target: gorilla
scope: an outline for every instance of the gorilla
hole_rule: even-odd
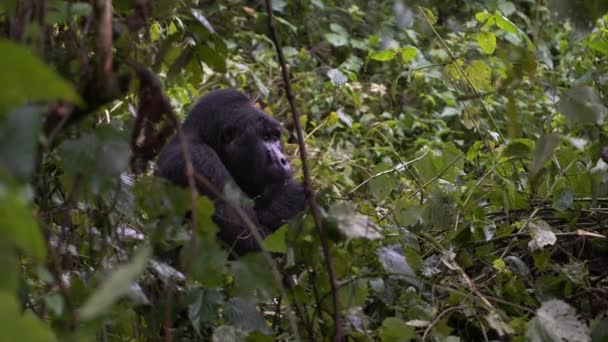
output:
[[[189,146],[189,151],[195,172],[208,180],[216,190],[223,192],[227,184],[253,202],[253,206],[242,206],[243,210],[258,229],[262,237],[269,235],[305,208],[304,187],[293,179],[291,166],[284,153],[281,138],[281,124],[253,105],[247,96],[240,91],[227,89],[214,91],[201,98],[193,107],[182,125],[185,139]],[[232,206],[216,196],[211,190],[197,179],[196,184],[198,192],[212,199],[215,205],[213,220],[219,227],[219,238],[229,246],[232,253],[238,255],[259,250],[259,246],[242,219],[236,212]],[[176,134],[160,152],[157,162],[158,174],[176,185],[187,186],[188,182],[182,148],[179,138]]]

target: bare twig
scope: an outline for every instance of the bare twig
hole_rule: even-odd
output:
[[[282,74],[286,96],[292,112],[292,116],[298,139],[300,155],[304,177],[305,196],[319,234],[331,286],[334,315],[334,341],[343,341],[343,335],[338,294],[338,283],[331,258],[328,238],[322,223],[320,210],[315,200],[307,157],[304,137],[302,131],[299,120],[299,112],[295,104],[290,82],[289,73],[275,27],[272,9],[272,0],[266,0],[266,8],[268,19],[268,26],[270,35],[275,47]]]

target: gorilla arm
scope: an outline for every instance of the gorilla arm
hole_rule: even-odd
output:
[[[288,220],[304,210],[305,206],[305,196],[303,186],[290,178],[282,183],[272,184],[266,187],[265,191],[260,197],[256,199],[255,208],[259,222],[271,231],[274,231],[287,222]]]
[[[214,201],[215,209],[213,220],[219,227],[218,235],[224,243],[228,245],[237,255],[259,250],[260,248],[243,219],[231,205],[217,197],[200,179],[196,179],[197,190]],[[226,184],[232,184],[234,189],[238,189],[235,182],[215,151],[209,145],[198,143],[189,143],[189,149],[194,169],[197,174],[206,178],[209,183],[214,185],[216,191],[222,192]],[[160,175],[165,178],[171,180],[178,185],[187,186],[188,182],[185,169],[185,163],[181,146],[178,140],[174,139],[163,149],[157,163]],[[262,236],[269,234],[266,228],[261,228],[254,208],[241,207],[242,211],[246,214],[251,222],[255,225]]]

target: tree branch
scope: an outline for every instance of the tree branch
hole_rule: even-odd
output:
[[[330,253],[329,241],[325,230],[322,223],[320,210],[315,200],[307,157],[305,143],[299,120],[299,112],[295,104],[294,97],[292,92],[288,69],[283,55],[281,46],[277,36],[272,10],[272,0],[265,0],[268,19],[268,27],[271,38],[275,46],[279,63],[281,67],[282,76],[287,99],[291,108],[292,116],[298,139],[300,155],[304,177],[304,184],[306,200],[309,207],[319,234],[326,263],[326,267],[329,275],[334,313],[334,332],[333,341],[343,341],[343,336],[342,325],[340,313],[340,305],[338,295],[338,284]]]

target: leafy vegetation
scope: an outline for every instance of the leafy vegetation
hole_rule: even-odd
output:
[[[259,253],[232,260],[215,237],[217,228],[210,219],[214,204],[154,177],[153,158],[174,128],[174,115],[183,119],[194,100],[212,89],[231,87],[248,91],[266,112],[286,123],[286,147],[302,180],[302,169],[293,120],[268,22],[265,2],[242,1],[130,0],[124,1],[10,0],[0,3],[0,81],[5,85],[0,98],[0,295],[0,339],[9,341],[94,340],[106,341],[191,340],[235,341],[330,340],[336,331],[329,262],[336,274],[340,326],[347,340],[524,341],[604,341],[608,339],[608,251],[606,225],[608,213],[608,129],[608,5],[602,0],[372,1],[274,0],[272,9],[304,135],[316,199],[321,208],[331,258],[323,257],[321,240],[310,210],[266,239],[265,246],[275,257]],[[183,220],[188,211],[194,211],[197,221]]]

